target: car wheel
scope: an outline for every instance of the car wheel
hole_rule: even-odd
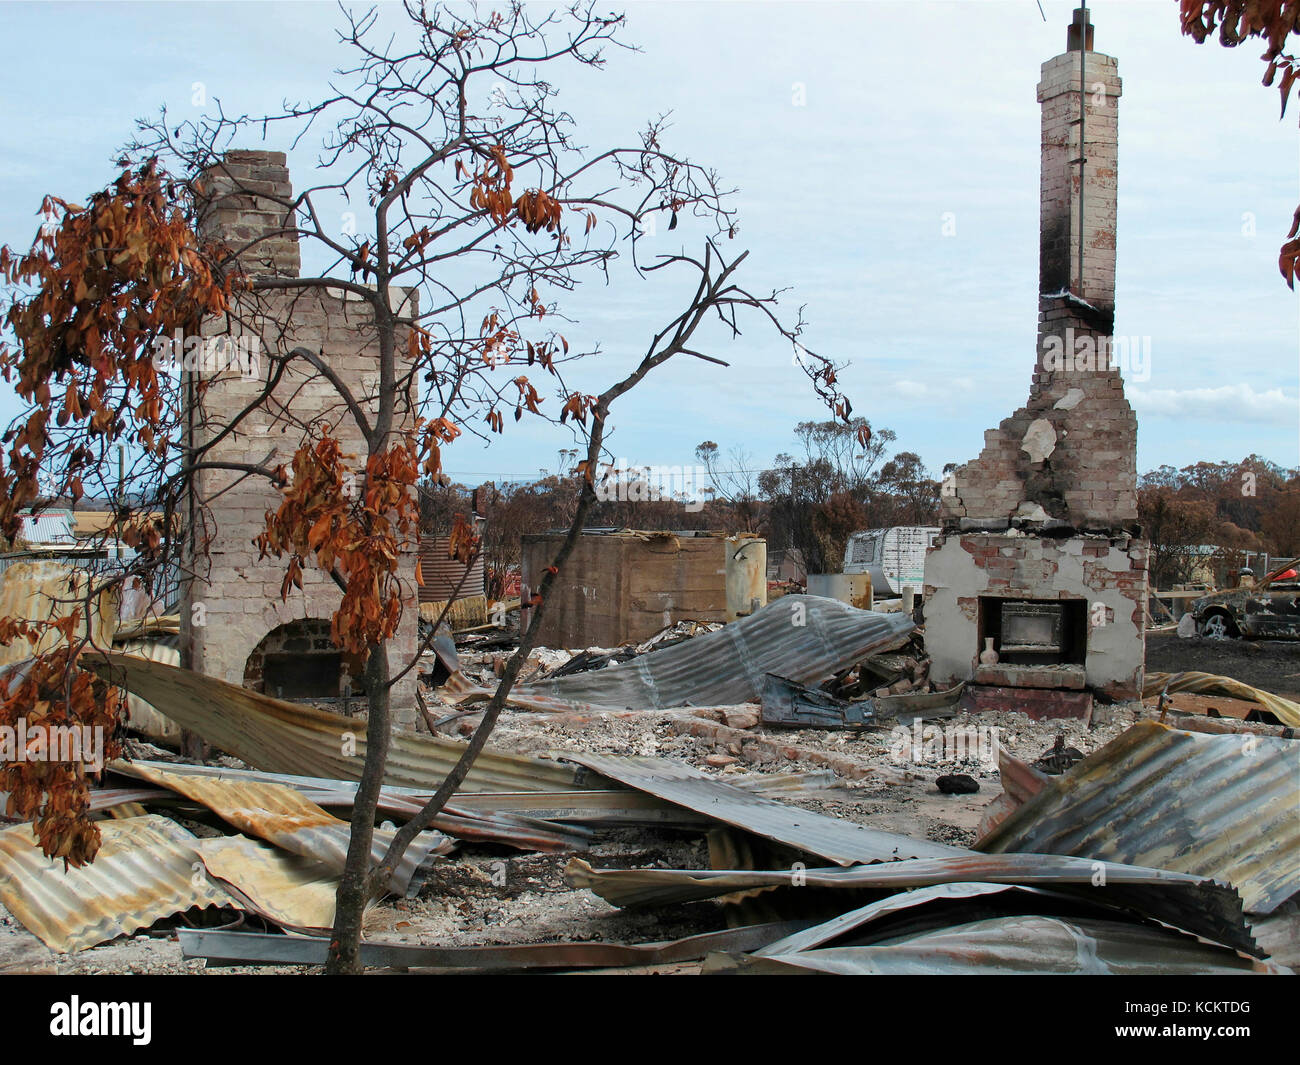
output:
[[[1210,614],[1201,624],[1201,636],[1212,639],[1227,639],[1236,636],[1236,629],[1229,618],[1225,615],[1220,613]]]

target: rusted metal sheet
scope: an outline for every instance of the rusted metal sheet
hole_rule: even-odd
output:
[[[922,857],[941,857],[975,853],[967,850],[878,830],[784,804],[729,785],[686,764],[659,758],[565,752],[564,757],[607,777],[725,823],[841,865]]]
[[[146,701],[128,691],[126,700],[128,728],[145,736],[154,742],[173,747],[179,746],[182,731],[181,727]],[[175,666],[180,666],[180,653],[173,641],[146,639],[121,640],[120,631],[115,649],[120,652]]]
[[[480,811],[465,802],[479,793],[461,793],[455,802],[447,805],[429,827],[464,840],[499,843],[523,849],[542,851],[570,851],[586,848],[591,832],[569,825],[559,824],[485,803]],[[110,763],[109,770],[130,776],[132,767],[153,768],[174,774],[238,781],[260,781],[290,787],[317,806],[351,808],[354,803],[358,785],[354,782],[221,767],[137,760],[130,763]],[[381,789],[378,810],[408,820],[420,811],[433,792],[425,790],[387,786]],[[526,805],[528,796],[553,793],[518,792],[520,805]],[[577,796],[588,794],[584,789],[574,789],[563,794]],[[144,798],[171,793],[145,792]],[[97,792],[92,792],[92,803],[96,801]],[[489,797],[498,793],[480,793]]]
[[[1164,691],[1217,694],[1258,704],[1272,713],[1285,725],[1292,727],[1300,727],[1300,704],[1243,683],[1232,678],[1194,671],[1175,674],[1161,673],[1147,673],[1144,680],[1143,697],[1148,698],[1161,695]]]
[[[1005,748],[998,747],[999,776],[1004,792],[986,806],[979,827],[980,837],[986,836],[1012,812],[1040,790],[1049,777],[1022,760],[1015,758]]]
[[[172,798],[172,793],[166,790],[152,787],[122,787],[118,788],[91,788],[89,792],[89,804],[86,812],[93,813],[105,812],[123,806]],[[0,791],[0,822],[12,823],[19,819],[5,816],[9,793]]]
[[[449,555],[449,537],[432,537],[420,540],[419,555],[422,583],[418,590],[420,603],[444,603],[449,600],[463,600],[477,597],[482,599],[485,593],[484,574],[484,559],[481,553],[468,567]]]
[[[671,941],[636,944],[608,943],[540,943],[499,946],[444,947],[374,941],[361,943],[362,965],[416,968],[497,970],[605,968],[668,963],[700,959],[713,950],[751,950],[789,935],[809,922],[777,922],[701,934]],[[211,964],[324,964],[328,942],[319,939],[186,929],[179,932],[182,951],[187,958],[204,958]]]
[[[1147,721],[1137,724],[1061,776],[1053,778],[977,844],[977,849],[995,854],[1013,851],[1059,854],[1166,869],[1227,880],[1239,889],[1247,912],[1270,913],[1300,888],[1300,743],[1260,736],[1215,736],[1184,732]]]
[[[1243,914],[1241,899],[1233,888],[1205,877],[1055,855],[1024,854],[974,855],[937,859],[904,860],[843,869],[723,870],[595,869],[581,859],[573,859],[565,869],[565,878],[573,887],[589,889],[615,906],[664,905],[704,900],[759,889],[796,888],[800,890],[894,891],[964,882],[1009,884],[1050,888],[1094,906],[1136,911],[1252,955],[1261,953]]]
[[[56,561],[25,561],[11,563],[0,576],[0,616],[35,622],[49,621],[66,616],[76,609],[85,610],[84,600],[90,587],[90,575],[84,570]],[[110,646],[117,624],[116,597],[105,589],[91,603],[89,625],[84,618],[77,632],[82,635],[89,635],[98,646]],[[15,664],[36,654],[50,651],[63,642],[62,636],[51,630],[34,646],[24,639],[15,640],[7,646],[0,646],[0,667]]]
[[[706,962],[704,972],[780,973],[805,971],[838,974],[1121,974],[1186,975],[1241,973],[1288,973],[1284,966],[1242,956],[1226,948],[1200,942],[1173,930],[1085,911],[1066,917],[1033,913],[1034,907],[1050,907],[1057,893],[1033,887],[977,882],[934,884],[884,898],[756,950],[752,955],[714,954]],[[889,926],[884,922],[905,917],[912,927]],[[943,926],[933,931],[924,925],[937,920]],[[989,909],[1011,912],[989,918]]]
[[[28,824],[0,830],[0,901],[25,927],[58,953],[71,953],[132,932],[189,908],[232,905],[229,895],[194,872],[201,868],[196,836],[164,817],[153,815],[100,823],[103,844],[91,865],[64,870],[63,863],[44,857]]]
[[[149,767],[118,764],[115,768],[171,790],[205,806],[240,831],[266,840],[286,851],[320,863],[339,876],[344,870],[352,825],[333,816],[291,788],[279,784],[251,781],[240,781],[180,774]],[[413,840],[386,886],[395,894],[406,895],[416,875],[434,856],[448,853],[455,844],[438,832],[423,832]],[[374,863],[381,862],[394,836],[394,830],[375,829],[371,852]]]
[[[198,849],[208,876],[244,909],[262,916],[281,927],[308,934],[322,934],[333,926],[338,881],[334,872],[322,864],[243,837],[218,837],[198,841]]]
[[[1242,958],[1234,952],[1162,929],[1119,922],[1028,915],[987,920],[871,946],[835,947],[788,954],[743,955],[716,953],[707,959],[702,971],[708,974],[776,975],[801,972],[843,975],[1205,975],[1290,974],[1290,970],[1273,963]]]
[[[89,652],[82,656],[86,666],[153,704],[180,725],[201,735],[206,741],[257,768],[273,772],[359,781],[367,747],[363,722],[261,694],[189,670],[116,653]],[[465,749],[453,740],[397,732],[392,738],[385,773],[385,784],[437,789]],[[461,790],[549,790],[574,787],[574,773],[552,762],[489,751],[481,752]]]
[[[662,709],[689,705],[724,705],[758,700],[768,672],[801,684],[816,684],[872,654],[900,644],[915,627],[909,616],[863,611],[832,599],[803,595],[787,596],[723,628],[604,669],[517,686],[510,695],[510,704],[528,709],[555,710],[576,706],[593,709]],[[491,692],[458,679],[443,690],[458,702],[489,697]]]

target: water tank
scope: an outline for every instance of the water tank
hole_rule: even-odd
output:
[[[727,537],[724,543],[726,553],[725,562],[726,606],[727,620],[732,621],[753,613],[767,602],[766,572],[767,568],[766,543],[765,539],[744,535]]]

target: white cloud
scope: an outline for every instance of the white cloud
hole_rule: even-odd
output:
[[[1253,423],[1264,422],[1292,426],[1300,425],[1300,401],[1294,396],[1288,396],[1280,388],[1259,392],[1248,384],[1240,383],[1212,388],[1142,390],[1130,387],[1129,399],[1140,415],[1162,418],[1200,417],[1219,422],[1229,421]]]

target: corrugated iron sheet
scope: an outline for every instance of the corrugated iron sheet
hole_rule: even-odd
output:
[[[35,515],[20,515],[18,537],[18,541],[32,545],[45,545],[49,544],[66,545],[76,543],[72,528],[71,515],[65,512],[45,511]]]
[[[1159,673],[1146,673],[1142,697],[1147,698],[1160,695],[1163,691],[1217,694],[1257,703],[1274,714],[1283,724],[1292,727],[1300,727],[1300,704],[1227,677],[1196,671],[1190,671],[1177,674]]]
[[[420,570],[423,583],[418,590],[420,603],[444,602],[454,599],[459,600],[483,596],[485,591],[484,576],[484,559],[481,553],[468,567],[448,555],[450,540],[446,537],[436,537],[421,540],[419,547]],[[457,595],[458,584],[461,589]]]
[[[280,851],[268,845],[242,837],[219,837],[199,841],[198,849],[209,877],[246,909],[262,916],[282,927],[309,934],[322,932],[333,927],[338,880],[332,871],[319,863]]]
[[[291,788],[279,784],[177,774],[151,767],[122,765],[123,770],[200,803],[243,832],[262,838],[287,852],[315,861],[341,876],[346,862],[351,825],[326,812]],[[397,895],[406,895],[418,871],[436,855],[448,853],[455,844],[441,833],[425,831],[414,839],[387,885]],[[376,828],[372,844],[372,859],[377,865],[385,855],[396,831]]]
[[[999,778],[1004,790],[1001,794],[986,806],[979,827],[980,837],[988,834],[1012,812],[1040,790],[1049,776],[1012,755],[1004,748],[998,747]]]
[[[0,831],[0,902],[30,931],[56,951],[68,954],[135,931],[188,908],[231,905],[230,896],[202,876],[196,837],[172,821],[154,815],[101,823],[102,844],[93,864],[64,870],[63,863],[43,856],[29,824],[22,824]]]
[[[611,779],[763,837],[842,865],[909,858],[972,855],[971,851],[870,828],[777,802],[722,782],[686,764],[655,757],[616,756],[567,752],[563,756]]]
[[[782,888],[893,891],[961,882],[997,883],[1050,888],[1097,906],[1136,910],[1163,922],[1251,954],[1261,954],[1244,916],[1241,901],[1235,889],[1209,878],[1063,856],[1030,854],[973,855],[948,858],[905,860],[844,869],[812,869],[792,871],[626,869],[597,870],[581,859],[573,859],[565,869],[566,880],[574,887],[587,888],[615,906],[662,905],[689,902],[760,889]]]
[[[154,741],[173,746],[180,744],[182,728],[147,701],[128,691],[126,698],[128,727]],[[134,639],[117,643],[115,650],[174,666],[180,666],[180,650],[170,642],[154,639]],[[118,637],[120,642],[121,632],[119,628]]]
[[[598,670],[518,686],[511,691],[509,704],[529,709],[552,710],[575,706],[592,709],[662,709],[686,705],[705,706],[757,701],[768,672],[802,684],[816,684],[868,656],[900,643],[915,626],[908,615],[867,612],[838,601],[813,595],[786,596],[716,631]],[[492,692],[472,686],[461,676],[442,689],[457,701],[486,698]]]
[[[673,963],[701,958],[712,950],[749,950],[783,937],[807,922],[782,922],[709,932],[672,941],[632,944],[597,942],[534,943],[496,946],[447,947],[371,940],[360,944],[363,965],[414,968],[497,970],[604,968]],[[321,940],[254,933],[184,929],[178,935],[186,958],[204,958],[211,964],[323,964],[328,946]]]
[[[257,768],[273,772],[359,781],[366,750],[364,722],[261,694],[193,671],[122,654],[94,652],[83,656],[84,663],[109,680],[144,698],[181,726],[193,730],[210,743]],[[554,790],[575,787],[575,771],[550,762],[487,750],[480,754],[462,789],[470,791]],[[436,789],[453,767],[465,746],[457,741],[396,732],[391,740],[385,775],[385,784]]]
[[[1240,890],[1247,912],[1269,913],[1300,888],[1300,742],[1257,736],[1215,736],[1181,731],[1142,721],[1058,777],[1050,778],[1039,792],[1012,813],[976,845],[986,852],[1023,851],[1067,855],[1160,868],[1228,880]]]
[[[757,950],[751,955],[720,954],[709,957],[704,972],[784,973],[801,971],[840,974],[1153,974],[1286,973],[1285,967],[1242,957],[1225,948],[1206,944],[1172,930],[1085,913],[1064,917],[1022,911],[1051,905],[1057,893],[1033,887],[975,882],[930,885],[879,900]],[[904,914],[913,928],[879,928],[879,922]],[[925,928],[927,910],[930,922],[942,921],[940,929]],[[1020,911],[987,917],[988,909]]]
[[[1248,960],[1230,951],[1164,930],[1118,922],[1027,915],[986,920],[874,946],[829,948],[788,954],[710,955],[702,972],[762,975],[807,972],[843,975],[1179,975],[1288,974],[1289,969],[1266,962]]]
[[[543,851],[567,851],[584,849],[590,838],[590,831],[515,813],[500,812],[490,803],[480,811],[464,804],[464,800],[478,794],[489,796],[501,793],[462,793],[455,803],[448,804],[430,826],[451,836],[468,840],[499,843],[524,849]],[[131,763],[115,762],[108,765],[111,771],[130,776],[134,767],[155,768],[174,774],[238,781],[258,781],[282,785],[291,788],[318,806],[350,808],[354,804],[357,787],[355,782],[230,768],[137,760]],[[381,789],[378,810],[407,820],[417,813],[432,795],[431,791],[387,786]],[[564,794],[584,795],[590,792],[575,790]],[[539,793],[523,792],[520,797]],[[98,794],[92,791],[92,804]]]
[[[0,617],[10,617],[37,622],[48,621],[69,615],[75,609],[84,609],[84,599],[88,586],[89,575],[63,563],[51,561],[27,561],[11,563],[0,576]],[[97,646],[110,647],[117,623],[115,595],[104,590],[92,602],[90,624],[82,623],[81,633],[88,632]],[[34,648],[26,639],[15,640],[9,646],[0,646],[0,667],[10,665],[53,649],[63,641],[57,632],[48,632]]]

